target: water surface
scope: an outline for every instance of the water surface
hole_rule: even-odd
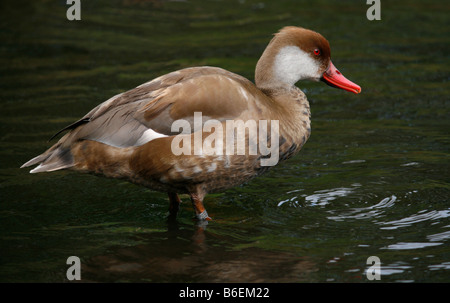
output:
[[[450,30],[448,24],[449,5],[441,1],[409,1],[383,2],[381,21],[367,21],[364,1],[237,1],[117,1],[82,1],[82,21],[67,22],[65,1],[10,1],[2,3],[1,14],[0,172],[0,281],[25,282],[66,282],[66,259],[73,255],[81,257],[83,281],[117,282],[366,282],[367,258],[375,255],[381,259],[381,282],[450,282],[449,102]],[[194,224],[192,208],[186,196],[177,222],[167,222],[168,199],[166,195],[124,182],[64,171],[33,175],[18,167],[50,146],[47,140],[58,130],[81,117],[100,102],[167,72],[190,66],[209,65],[223,67],[253,80],[254,67],[272,34],[285,25],[304,26],[322,33],[331,42],[333,62],[348,78],[362,86],[362,94],[355,95],[317,83],[297,83],[310,99],[312,114],[312,134],[301,153],[246,185],[206,197],[205,204],[214,220],[204,228]]]

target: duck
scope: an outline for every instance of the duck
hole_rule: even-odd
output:
[[[58,141],[44,152],[23,164],[20,168],[37,165],[30,173],[50,172],[65,169],[124,180],[158,191],[167,192],[169,200],[169,217],[176,217],[181,204],[180,193],[189,195],[197,221],[211,221],[203,202],[207,194],[220,192],[246,183],[299,152],[311,134],[310,106],[306,96],[295,84],[302,80],[322,81],[330,86],[357,94],[361,92],[361,87],[346,78],[332,63],[329,42],[320,34],[312,30],[294,26],[286,26],[274,34],[256,64],[254,82],[222,68],[209,66],[190,67],[171,72],[114,96],[95,107],[80,119],[62,129],[54,137],[66,132]]]

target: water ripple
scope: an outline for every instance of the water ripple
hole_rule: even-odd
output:
[[[437,211],[439,210],[434,210],[427,212],[427,210],[423,210],[411,216],[387,222],[382,222],[376,223],[382,225],[388,225],[384,227],[380,227],[380,229],[389,230],[396,229],[404,227],[408,227],[415,223],[421,222],[429,220],[435,220],[443,218],[450,217],[450,210],[445,210]]]
[[[311,206],[324,206],[330,203],[329,202],[341,197],[345,197],[348,196],[354,192],[356,188],[362,185],[358,183],[354,183],[350,188],[346,187],[342,187],[322,190],[314,191],[314,194],[309,195],[303,194],[299,196],[295,196],[284,200],[279,202],[277,206],[280,206],[287,203],[291,206],[297,207],[299,202],[298,201],[303,199],[299,199],[299,197],[304,198],[305,203],[306,202]],[[287,193],[292,193],[300,190],[295,191],[291,191]]]
[[[336,216],[331,216],[326,218],[336,221],[343,221],[349,219],[364,219],[376,217],[383,213],[385,208],[392,207],[397,199],[398,198],[394,195],[383,199],[377,204],[366,207],[358,208],[354,208],[348,211],[343,213]],[[334,211],[329,211],[332,212]]]
[[[448,269],[450,269],[450,262],[443,262],[445,263],[434,265],[430,265],[427,267],[431,270]]]
[[[339,197],[343,197],[347,196],[353,192],[354,190],[351,188],[340,187],[342,188],[337,188],[328,190],[324,190],[316,191],[315,194],[311,195],[305,197],[305,201],[309,202],[311,206],[312,205],[316,205],[323,206],[327,204],[331,201],[334,200]]]
[[[429,241],[434,242],[445,240],[450,238],[450,231],[446,231],[441,233],[430,235],[428,235],[427,238]]]
[[[434,243],[422,242],[398,242],[398,243],[390,245],[386,247],[380,248],[382,249],[395,250],[406,250],[423,248],[428,247],[435,246],[443,244],[443,243],[438,242]]]

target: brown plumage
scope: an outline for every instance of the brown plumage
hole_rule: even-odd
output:
[[[277,148],[279,160],[290,158],[300,150],[310,135],[310,107],[305,95],[294,84],[301,79],[323,80],[333,86],[358,93],[361,88],[343,77],[334,67],[330,60],[330,50],[328,41],[316,32],[296,27],[286,27],[274,36],[258,62],[255,73],[255,84],[237,74],[215,67],[201,67],[187,68],[167,74],[114,97],[100,104],[79,120],[64,129],[69,131],[58,142],[45,152],[25,163],[22,167],[40,164],[31,173],[69,169],[103,175],[107,177],[124,179],[153,189],[168,192],[170,202],[170,213],[175,216],[180,202],[177,192],[190,194],[197,217],[201,220],[210,220],[203,205],[203,198],[208,193],[217,192],[241,184],[262,173],[269,167],[262,165],[262,160],[270,156],[258,150],[256,154],[250,151],[250,145],[260,143],[257,136],[245,128],[240,138],[238,133],[231,144],[235,152],[228,155],[224,141],[212,140],[214,144],[204,145],[210,135],[222,133],[224,140],[230,138],[226,123],[232,121],[255,122],[261,135],[260,121],[267,121],[269,125],[265,134],[265,144],[274,144],[273,148]],[[172,142],[182,139],[184,148],[190,144],[193,152],[200,133],[204,149],[201,154],[174,154]],[[201,113],[201,126],[205,127],[212,120],[221,125],[208,129],[195,129],[195,113]],[[181,134],[182,129],[173,127],[173,122],[184,119],[191,129]],[[270,131],[274,124],[278,120],[280,130],[275,133],[279,140],[273,143]],[[245,138],[245,153],[237,154],[239,139]]]

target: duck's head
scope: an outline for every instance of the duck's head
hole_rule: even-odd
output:
[[[329,43],[321,34],[307,29],[296,27],[285,27],[276,34],[269,44],[258,62],[256,67],[255,78],[256,85],[261,88],[272,88],[288,86],[293,86],[297,81],[304,80],[323,81],[331,86],[343,89],[357,94],[361,92],[361,87],[345,78],[336,68],[331,60]]]

